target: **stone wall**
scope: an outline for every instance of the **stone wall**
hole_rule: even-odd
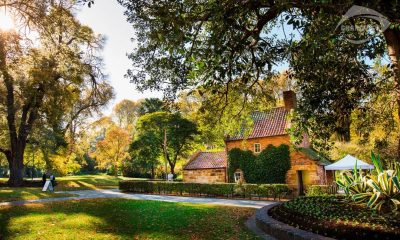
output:
[[[183,180],[184,182],[205,183],[217,183],[226,182],[226,169],[224,168],[222,169],[208,169],[188,170],[184,170],[183,173]]]
[[[286,176],[286,183],[290,186],[296,188],[298,184],[298,180],[297,171],[303,171],[303,181],[305,186],[310,185],[318,185],[325,184],[325,172],[322,166],[315,161],[309,158],[308,156],[301,152],[293,150],[290,155],[291,159],[291,167]]]

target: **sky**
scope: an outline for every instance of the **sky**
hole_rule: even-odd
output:
[[[106,115],[110,114],[114,105],[124,99],[136,100],[149,97],[162,97],[162,93],[158,92],[146,92],[142,93],[135,90],[135,85],[126,78],[124,76],[131,65],[131,61],[127,58],[126,54],[131,52],[135,46],[135,43],[130,40],[134,35],[134,29],[126,20],[126,18],[123,14],[124,8],[118,4],[116,0],[96,0],[94,5],[90,8],[86,7],[82,8],[77,14],[78,19],[83,23],[91,27],[96,33],[101,34],[106,37],[107,40],[103,52],[103,56],[105,67],[105,72],[108,76],[109,81],[113,87],[116,95],[115,98],[103,112]]]

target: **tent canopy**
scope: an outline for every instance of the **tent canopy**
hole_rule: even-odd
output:
[[[374,169],[374,166],[366,163],[350,155],[347,155],[342,159],[336,162],[325,167],[325,170],[353,170],[357,162],[357,169]]]

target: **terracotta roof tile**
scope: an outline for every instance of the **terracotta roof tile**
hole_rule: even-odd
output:
[[[228,138],[227,141],[232,140],[240,140],[245,138],[249,139],[254,138],[274,136],[287,134],[286,130],[287,124],[287,115],[290,112],[283,107],[274,108],[267,112],[255,112],[251,115],[254,122],[253,128],[249,135],[246,138],[243,134],[243,132],[235,136]]]
[[[227,164],[227,157],[225,152],[196,152],[198,153],[194,154],[189,162],[184,168],[184,170],[204,169],[225,168],[226,168]]]

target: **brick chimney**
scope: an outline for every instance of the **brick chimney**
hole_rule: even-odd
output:
[[[297,101],[295,92],[291,90],[287,91],[284,91],[283,94],[284,106],[286,110],[290,110],[296,108],[297,104]]]

